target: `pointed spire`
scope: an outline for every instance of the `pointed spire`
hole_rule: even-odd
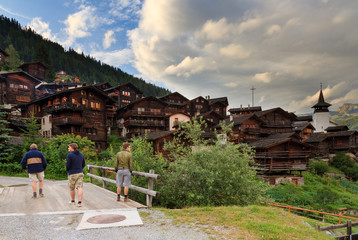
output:
[[[320,85],[320,92],[319,96],[318,101],[314,106],[311,107],[316,109],[313,111],[315,112],[329,112],[328,107],[332,105],[330,104],[325,102],[323,94],[322,86],[322,82]]]

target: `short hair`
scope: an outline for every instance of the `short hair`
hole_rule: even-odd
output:
[[[30,145],[30,149],[37,149],[37,145],[33,143],[33,144]]]
[[[122,146],[123,146],[123,149],[128,149],[126,148],[130,147],[130,143],[126,142],[124,142]]]
[[[77,150],[78,149],[78,145],[75,143],[71,143],[67,146],[70,146],[72,149]]]

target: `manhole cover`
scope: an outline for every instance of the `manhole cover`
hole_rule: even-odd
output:
[[[94,224],[108,224],[122,221],[126,219],[126,217],[122,215],[106,214],[104,215],[99,215],[92,217],[88,219],[87,218],[87,222]]]

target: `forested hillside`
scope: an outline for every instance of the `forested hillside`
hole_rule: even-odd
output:
[[[45,39],[41,36],[30,29],[22,27],[16,20],[0,15],[0,48],[6,51],[7,48],[12,44],[22,62],[31,62],[39,59],[39,55],[45,51],[45,55],[47,54],[48,59],[44,63],[49,66],[50,72],[49,81],[53,81],[54,73],[63,69],[68,74],[74,76],[79,77],[81,81],[89,83],[99,83],[108,82],[113,86],[127,82],[131,82],[142,91],[147,96],[161,96],[170,92],[166,89],[162,88],[146,82],[144,80],[124,72],[120,69],[116,68],[97,60],[90,56],[86,56],[83,54],[79,54],[72,49],[66,50],[60,45],[51,41]]]

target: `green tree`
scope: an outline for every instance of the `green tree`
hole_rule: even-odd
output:
[[[94,147],[94,142],[93,142],[85,137],[82,138],[81,136],[72,134],[62,134],[64,135],[59,135],[51,138],[44,146],[42,151],[48,163],[48,166],[46,170],[46,174],[47,174],[54,178],[58,178],[62,179],[66,178],[67,174],[65,166],[66,158],[68,151],[68,145],[71,143],[77,143],[79,147],[80,152],[85,156],[86,164],[94,163],[98,160],[96,150]]]
[[[4,163],[7,159],[11,151],[8,141],[10,140],[11,136],[8,135],[8,133],[12,130],[7,127],[9,123],[6,119],[8,112],[7,112],[3,110],[3,106],[0,105],[0,163]]]
[[[320,176],[323,176],[329,169],[329,167],[327,163],[323,161],[320,160],[315,162],[310,162],[310,166],[311,170],[312,171],[316,174]]]
[[[10,55],[6,58],[7,64],[5,64],[5,70],[12,71],[17,71],[22,63],[22,61],[21,61],[18,53],[12,44],[11,44],[4,50]]]
[[[159,200],[163,206],[174,208],[179,208],[187,206],[211,206],[245,204],[253,203],[262,199],[267,189],[267,184],[261,181],[256,178],[256,171],[249,166],[253,164],[253,157],[254,151],[245,144],[237,144],[227,143],[224,148],[217,140],[214,145],[210,145],[206,142],[198,139],[200,135],[200,131],[198,126],[201,122],[192,121],[191,123],[185,124],[184,133],[180,134],[193,144],[189,147],[174,138],[174,143],[177,144],[177,149],[185,149],[185,151],[179,151],[172,153],[172,161],[161,178],[162,184],[160,191]],[[173,150],[172,142],[168,143]]]
[[[31,114],[30,118],[25,121],[25,128],[22,129],[23,133],[22,135],[23,143],[23,154],[25,154],[28,150],[31,144],[34,143],[38,145],[38,149],[41,150],[42,148],[43,138],[40,132],[41,124],[39,123],[37,118],[35,118],[34,114]]]
[[[52,65],[52,61],[51,60],[47,49],[43,42],[40,42],[37,46],[37,47],[34,59],[35,61],[39,61],[43,63],[48,67],[47,76],[46,76],[48,80],[53,81],[56,75]]]

